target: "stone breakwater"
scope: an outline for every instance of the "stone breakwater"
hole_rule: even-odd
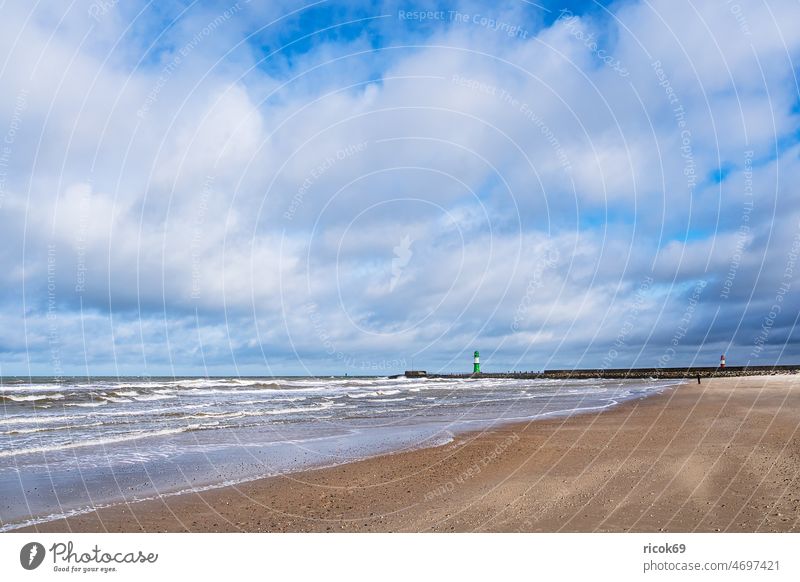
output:
[[[592,378],[613,379],[641,379],[648,378],[665,379],[700,378],[792,374],[797,374],[800,370],[800,365],[783,365],[779,366],[732,366],[723,368],[715,367],[661,368],[607,369],[571,369],[546,370],[542,372],[519,372],[468,374],[428,374],[428,378],[468,378],[472,377],[491,378],[540,379],[588,379]]]

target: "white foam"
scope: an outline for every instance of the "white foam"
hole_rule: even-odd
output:
[[[164,436],[181,433],[189,431],[203,429],[207,425],[196,424],[192,424],[184,427],[154,431],[145,431],[121,435],[113,437],[90,440],[73,441],[68,443],[55,444],[50,446],[44,446],[4,451],[0,451],[0,457],[5,457],[18,456],[37,453],[56,452],[54,451],[105,445],[142,439],[146,438]],[[209,426],[217,426],[217,422]]]
[[[73,415],[55,416],[44,414],[39,415],[29,416],[10,416],[6,418],[0,419],[0,425],[38,424],[39,423],[54,423],[85,418],[79,415]]]
[[[11,395],[4,395],[3,397],[13,401],[20,402],[24,402],[46,400],[60,400],[64,398],[64,395],[60,393],[56,393],[52,394],[37,394],[25,396]]]
[[[77,386],[57,384],[13,384],[11,385],[0,385],[0,394],[7,392],[25,392],[29,391],[42,392],[58,392],[64,390],[68,390]]]
[[[148,395],[144,395],[134,396],[133,399],[137,401],[156,401],[160,400],[173,399],[177,397],[173,394],[152,394]]]
[[[134,401],[129,398],[118,397],[108,396],[104,396],[105,399],[110,402],[115,403],[129,403]]]
[[[388,396],[398,394],[402,391],[398,390],[378,390],[376,391],[372,391],[360,393],[348,393],[347,396],[356,399],[383,396]]]
[[[76,407],[85,408],[94,408],[106,405],[109,403],[107,400],[95,400],[97,401],[78,403],[65,403],[64,406]]]
[[[50,432],[60,430],[64,430],[81,429],[94,426],[99,426],[104,423],[101,422],[75,425],[51,426],[32,428],[25,428],[13,429],[2,432],[0,434],[9,436],[16,435],[31,434],[43,432]]]
[[[340,407],[347,406],[344,404],[337,404],[329,402],[325,402],[317,406],[307,407],[296,407],[277,409],[263,411],[263,414],[268,415],[274,415],[298,413],[307,413],[325,410],[335,407]]]

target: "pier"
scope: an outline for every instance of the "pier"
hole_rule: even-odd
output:
[[[746,366],[667,368],[570,369],[557,369],[538,372],[490,372],[437,374],[433,373],[408,375],[402,374],[392,377],[419,377],[424,375],[429,378],[497,378],[520,379],[638,379],[646,378],[663,379],[693,379],[699,376],[703,378],[765,375],[794,374],[800,372],[800,365],[778,365],[776,366]]]

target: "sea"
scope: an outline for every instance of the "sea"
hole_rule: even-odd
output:
[[[507,423],[568,416],[610,408],[622,402],[658,393],[680,382],[661,380],[577,380],[462,378],[317,377],[223,378],[5,378],[0,378],[0,531],[8,531],[108,506],[209,489],[310,468],[331,466],[385,453],[445,444],[464,431],[486,430]]]

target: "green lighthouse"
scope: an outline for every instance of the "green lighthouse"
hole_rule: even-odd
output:
[[[479,351],[476,350],[474,353],[473,372],[473,374],[478,374],[481,372],[480,369],[480,360]]]

